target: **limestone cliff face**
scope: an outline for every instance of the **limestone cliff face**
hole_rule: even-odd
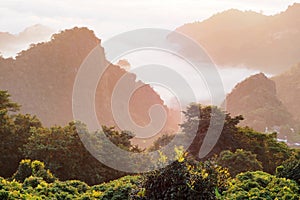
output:
[[[72,112],[72,91],[75,78],[78,70],[82,62],[95,46],[100,44],[100,40],[95,37],[94,33],[86,28],[73,28],[52,36],[52,40],[49,42],[32,45],[30,49],[20,52],[16,59],[0,59],[0,89],[8,90],[14,100],[22,105],[21,112],[35,114],[42,121],[45,126],[58,125],[64,125],[68,122],[73,119]],[[111,97],[114,86],[120,77],[128,72],[115,65],[111,64],[99,83],[96,93],[96,108],[98,116],[105,125],[115,125],[110,107]],[[138,124],[147,124],[149,121],[148,110],[152,105],[157,104],[164,106],[165,110],[169,113],[168,109],[164,104],[159,95],[148,85],[144,84],[144,86],[133,95],[130,105],[131,114]],[[163,131],[176,130],[179,118],[173,117],[172,120],[168,120]],[[135,74],[128,74],[132,77],[128,84],[137,84]],[[103,49],[103,57],[105,57]]]
[[[293,119],[291,114],[287,110],[283,103],[278,99],[276,91],[276,87],[274,81],[270,80],[262,73],[251,76],[240,83],[239,82],[226,99],[226,110],[233,115],[243,115],[245,119],[240,125],[249,126],[259,131],[265,131],[265,127],[269,127],[289,125],[293,124]]]

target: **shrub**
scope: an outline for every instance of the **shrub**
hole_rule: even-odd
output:
[[[43,179],[45,181],[49,183],[54,182],[56,179],[50,171],[46,169],[44,163],[36,160],[33,161],[26,159],[20,162],[17,172],[11,178],[21,182],[24,182],[25,179],[31,176],[35,177],[39,177]]]
[[[185,159],[180,161],[176,161],[170,165],[162,169],[152,172],[147,175],[146,180],[143,186],[145,189],[145,195],[146,199],[215,199],[216,193],[217,190],[223,191],[227,186],[227,180],[229,177],[229,173],[224,169],[215,165],[214,163],[208,162],[202,163],[190,158],[191,159]]]
[[[125,177],[105,183],[91,187],[91,196],[95,198],[98,198],[106,200],[114,199],[115,200],[122,200],[129,199],[131,194],[133,193],[133,191],[138,189],[138,184],[139,186],[143,178],[140,176],[125,176]]]
[[[227,168],[232,176],[236,176],[238,174],[242,172],[251,171],[255,171],[262,170],[262,163],[256,159],[256,154],[253,154],[249,151],[245,151],[242,149],[238,149],[234,152],[232,152],[228,150],[224,151],[222,151],[217,159],[217,164]]]
[[[0,191],[0,198],[1,200],[5,200],[8,199],[9,195],[9,192],[2,189]]]
[[[23,187],[27,188],[30,187],[35,188],[44,180],[40,177],[35,177],[31,176],[29,177],[24,180]]]
[[[255,172],[251,172],[241,173],[236,176],[236,178],[231,181],[230,186],[227,191],[223,192],[223,198],[228,200],[235,199],[241,200],[248,199],[272,199],[295,200],[299,200],[299,195],[298,197],[300,191],[298,185],[294,181],[287,179],[283,178],[279,178],[264,172],[259,171]]]
[[[296,157],[291,157],[291,158],[285,161],[281,166],[277,167],[276,172],[276,176],[279,177],[283,177],[289,179],[291,179],[295,181],[300,185],[300,159]]]

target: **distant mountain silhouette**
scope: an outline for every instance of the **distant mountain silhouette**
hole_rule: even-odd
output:
[[[72,112],[72,92],[75,76],[83,60],[95,46],[100,44],[100,40],[95,37],[94,33],[86,28],[73,28],[52,36],[52,40],[48,42],[32,45],[30,49],[20,52],[15,60],[10,58],[6,59],[0,58],[0,89],[7,89],[12,95],[13,100],[22,105],[22,112],[34,114],[40,118],[44,125],[49,126],[56,124],[63,125],[73,119]],[[177,129],[178,119],[176,116],[176,112],[168,110],[158,94],[148,85],[144,84],[145,85],[135,92],[130,102],[129,108],[133,119],[141,126],[150,122],[148,112],[151,106],[157,104],[164,106],[169,118],[162,132],[169,132]],[[96,108],[99,120],[106,125],[115,125],[111,111],[111,97],[114,86],[119,78],[127,72],[116,65],[111,64],[100,81],[96,93]],[[128,75],[132,76],[128,85],[132,85],[137,84],[136,77],[133,73]],[[105,56],[103,51],[103,57]]]
[[[299,105],[300,99],[300,63],[294,65],[291,69],[279,75],[272,78],[272,80],[276,83],[277,95],[280,100],[281,100],[288,110],[295,118],[299,123],[300,121],[300,103]]]
[[[255,12],[249,11],[242,12],[238,10],[232,9],[215,15],[205,21],[186,24],[176,29],[176,31],[183,33],[197,41],[206,49],[216,64],[226,66],[244,66],[273,74],[281,73],[294,64],[299,62],[300,48],[300,17],[300,4],[296,3],[288,8],[286,11],[273,16],[266,16]]]
[[[229,95],[227,95],[226,102],[226,110],[233,115],[243,115],[245,119],[241,123],[241,125],[251,127],[258,131],[265,131],[267,127],[268,131],[276,130],[281,127],[294,125],[294,120],[292,115],[288,111],[284,104],[281,102],[277,96],[275,82],[269,79],[262,73],[251,76],[235,86],[235,87]]]
[[[17,52],[22,51],[20,50],[28,49],[30,45],[34,43],[43,42],[49,40],[51,36],[54,32],[55,31],[50,28],[39,24],[27,27],[27,28],[18,34],[13,34],[6,32],[0,32],[0,52],[6,57],[8,57],[15,56]]]

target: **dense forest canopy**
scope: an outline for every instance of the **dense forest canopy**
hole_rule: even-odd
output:
[[[201,199],[232,198],[243,198],[248,195],[255,197],[290,199],[298,199],[299,190],[300,151],[289,148],[286,144],[276,141],[276,133],[270,134],[256,132],[247,127],[243,128],[238,126],[241,116],[233,117],[216,107],[191,104],[184,113],[187,120],[181,125],[183,129],[181,138],[193,137],[190,132],[196,124],[197,131],[192,144],[186,152],[180,148],[175,148],[176,156],[175,161],[166,167],[148,173],[132,175],[109,168],[98,161],[86,150],[79,137],[77,131],[79,126],[81,132],[88,131],[83,123],[77,122],[71,122],[65,126],[43,127],[41,123],[35,116],[18,114],[19,105],[12,101],[7,91],[0,91],[0,119],[1,123],[0,132],[1,139],[0,174],[0,193],[1,199],[21,198],[88,199],[98,198],[103,199],[158,199],[162,198],[173,199],[187,198],[192,199],[196,197]],[[140,153],[144,151],[153,151],[167,144],[173,139],[172,135],[162,136],[148,149],[143,150],[130,142],[134,134],[127,131],[120,132],[111,127],[102,126],[105,134],[115,145],[125,150]],[[217,115],[226,115],[224,128],[219,141],[207,157],[199,159],[198,152],[209,125],[212,109],[218,110]],[[265,188],[263,193],[258,192],[261,187]],[[165,162],[163,153],[160,162]],[[195,112],[198,108],[199,112]]]

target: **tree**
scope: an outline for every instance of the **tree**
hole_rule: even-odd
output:
[[[45,181],[49,183],[51,183],[55,181],[56,179],[50,171],[46,169],[44,163],[36,160],[35,161],[27,160],[25,159],[20,162],[18,169],[14,174],[12,177],[12,179],[22,182],[24,182],[26,178],[28,178],[31,176],[35,177],[39,177],[43,179]]]
[[[203,107],[202,105],[198,104],[192,104],[186,108],[188,109],[183,112],[185,116],[186,120],[181,126],[183,131],[187,136],[194,137],[194,139],[188,150],[192,156],[198,157],[201,146],[209,128],[212,117],[216,118],[214,125],[218,126],[224,122],[224,125],[220,136],[216,144],[208,155],[204,159],[211,157],[215,154],[219,154],[223,150],[235,150],[237,142],[235,135],[238,131],[237,124],[244,118],[241,116],[237,116],[233,118],[227,113],[223,112],[218,108],[214,106],[207,106]],[[196,133],[196,135],[193,134]]]
[[[7,91],[0,91],[0,120],[1,124],[0,129],[0,152],[1,150],[0,159],[0,176],[6,177],[10,177],[16,170],[20,161],[23,157],[21,149],[22,149],[23,145],[27,143],[29,136],[31,135],[30,130],[33,127],[41,127],[41,122],[34,116],[29,115],[15,114],[19,109],[20,106],[16,103],[11,101],[10,96]]]
[[[293,155],[293,156],[282,163],[282,165],[278,166],[276,170],[276,175],[277,177],[281,177],[293,180],[297,182],[300,186],[300,152],[299,150],[298,154]]]
[[[43,161],[57,177],[61,180],[77,179],[85,182],[89,184],[95,184],[115,179],[127,174],[113,169],[106,166],[93,157],[83,144],[79,136],[79,132],[85,137],[96,137],[94,133],[90,134],[85,125],[79,122],[71,122],[65,127],[56,126],[49,128],[31,128],[31,136],[23,151],[26,158]],[[125,131],[119,132],[112,127],[107,127],[103,126],[103,130],[106,136],[114,143],[125,150],[136,152],[141,151],[135,146],[131,145],[130,139],[134,136],[130,133]],[[96,148],[103,149],[104,147],[103,143],[96,138],[90,139],[88,141],[95,141],[97,145]],[[104,149],[105,151],[109,151],[109,149]]]
[[[242,172],[251,171],[255,171],[262,170],[262,166],[261,162],[256,159],[257,155],[253,154],[249,151],[246,151],[242,149],[238,149],[234,152],[232,152],[228,150],[222,151],[217,159],[217,164],[221,165],[223,167],[227,167],[229,171],[232,176],[234,177],[238,174]]]
[[[261,133],[257,132],[250,128],[245,127],[243,128],[239,128],[236,141],[238,141],[237,144],[238,148],[241,148],[248,151],[251,151],[252,153],[257,155],[257,159],[261,162],[263,167],[263,171],[267,172],[271,174],[275,174],[276,167],[282,164],[286,160],[293,155],[294,150],[289,148],[285,143],[276,141],[277,136],[276,133],[269,134]]]
[[[257,155],[257,160],[261,162],[264,171],[273,174],[275,173],[276,167],[291,156],[293,152],[287,145],[276,140],[277,136],[276,133],[268,134],[257,132],[248,127],[241,128],[237,127],[238,123],[244,118],[241,116],[237,116],[232,118],[229,114],[222,111],[218,108],[213,106],[209,106],[203,107],[198,104],[191,104],[184,113],[187,120],[181,125],[184,134],[190,137],[194,137],[194,140],[188,150],[190,154],[196,157],[198,156],[201,146],[209,128],[212,117],[218,120],[214,123],[224,123],[224,125],[219,138],[217,142],[211,151],[203,160],[205,160],[219,154],[221,151],[226,150],[234,151],[237,149],[243,149]],[[192,134],[196,132],[196,136]]]
[[[124,131],[118,132],[120,131],[115,130],[115,127],[112,127],[102,126],[102,130],[106,136],[112,143],[125,150],[135,152],[141,152],[142,150],[137,147],[139,146],[133,145],[132,145],[130,140],[133,138],[134,138],[134,134],[132,132],[128,131]]]
[[[211,199],[215,199],[216,191],[224,191],[227,187],[227,181],[229,177],[227,170],[220,167],[211,162],[197,162],[194,158],[190,157],[182,157],[185,159],[179,159],[166,167],[155,171],[150,173],[146,175],[146,179],[141,187],[145,188],[145,199],[204,199],[202,200]]]
[[[10,96],[10,94],[6,91],[0,90],[0,111],[1,115],[0,116],[3,116],[3,114],[7,114],[8,111],[15,112],[19,110],[20,106],[16,103],[11,101]]]
[[[153,142],[152,147],[151,145],[148,149],[148,151],[154,151],[158,150],[163,147],[167,145],[171,142],[174,137],[174,135],[171,135],[165,134],[163,135]]]

